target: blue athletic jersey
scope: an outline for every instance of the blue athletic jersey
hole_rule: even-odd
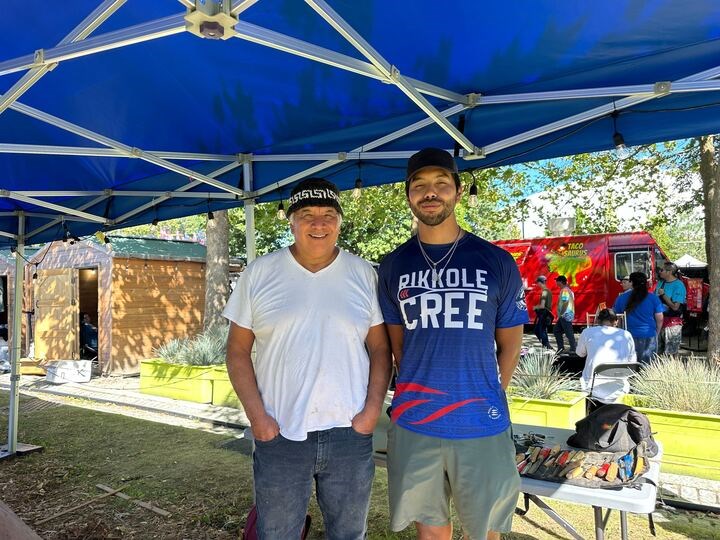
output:
[[[510,422],[506,396],[500,385],[495,343],[495,329],[520,325],[529,322],[523,287],[518,268],[509,252],[467,232],[449,261],[442,261],[438,267],[439,280],[433,285],[431,269],[419,249],[417,238],[413,237],[386,257],[379,268],[379,298],[386,324],[404,325],[403,352],[392,407],[392,420],[404,428],[427,435],[448,438],[469,438],[491,436],[506,431]],[[438,261],[447,253],[451,246],[422,244],[431,260]]]

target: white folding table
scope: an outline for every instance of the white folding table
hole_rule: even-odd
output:
[[[526,496],[526,504],[531,500],[576,539],[583,540],[582,536],[561,516],[539,498],[543,497],[592,506],[594,511],[595,531],[595,540],[604,540],[605,526],[611,510],[618,510],[620,514],[621,534],[623,540],[628,539],[627,513],[650,514],[655,510],[657,490],[662,452],[662,445],[658,443],[659,451],[657,455],[649,460],[649,471],[643,476],[653,483],[641,483],[639,488],[629,487],[618,489],[597,489],[530,478],[521,476],[521,492]],[[553,446],[557,444],[567,447],[566,441],[574,433],[572,430],[514,424],[513,429],[516,435],[534,433],[546,435],[544,446]],[[603,510],[607,511],[603,517]]]

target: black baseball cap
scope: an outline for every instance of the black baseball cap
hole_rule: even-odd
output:
[[[433,148],[425,148],[412,155],[408,161],[406,173],[406,193],[408,193],[410,181],[420,170],[429,167],[438,167],[446,170],[453,175],[456,185],[459,189],[460,184],[457,165],[452,155],[443,149]]]

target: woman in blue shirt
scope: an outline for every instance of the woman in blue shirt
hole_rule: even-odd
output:
[[[614,309],[616,313],[626,313],[627,329],[633,337],[638,361],[644,364],[648,364],[657,352],[657,337],[662,327],[663,321],[663,307],[657,296],[648,292],[647,276],[641,272],[632,272],[629,277],[632,288],[618,296],[615,302]]]

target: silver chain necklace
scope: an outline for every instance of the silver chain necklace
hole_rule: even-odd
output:
[[[430,258],[424,249],[418,233],[417,239],[420,250],[426,262],[431,270],[432,287],[436,287],[439,280],[439,275],[448,265],[457,246],[463,231],[459,226],[457,235],[453,243],[444,256],[436,262]],[[439,273],[437,267],[444,261],[446,262],[441,268]]]

